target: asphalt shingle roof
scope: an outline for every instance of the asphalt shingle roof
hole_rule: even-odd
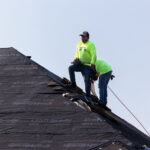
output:
[[[9,48],[1,48],[0,51],[0,149],[3,150],[70,150],[88,150],[93,148],[98,149],[101,145],[115,141],[123,143],[127,146],[131,147],[135,144],[146,145],[150,146],[150,138],[127,122],[110,112],[109,113],[121,123],[119,125],[100,113],[92,112],[88,106],[83,102],[79,100],[78,102],[73,102],[62,96],[63,93],[68,91],[61,85],[61,78],[41,66],[29,58],[25,56],[18,51],[11,47]],[[48,86],[48,81],[54,81],[54,86]]]

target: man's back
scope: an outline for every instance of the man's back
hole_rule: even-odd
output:
[[[98,71],[101,75],[106,73],[110,71],[112,71],[112,69],[110,65],[104,61],[102,60],[96,60],[95,66],[97,73]]]

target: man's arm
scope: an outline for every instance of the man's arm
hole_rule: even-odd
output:
[[[75,64],[79,61],[79,55],[78,44],[76,50],[76,56],[75,54],[76,58],[73,60],[74,61],[70,63]]]
[[[97,58],[96,53],[96,49],[94,43],[91,47],[90,51],[91,55],[91,64],[95,64],[96,60],[96,56]]]
[[[90,48],[91,60],[91,68],[94,69],[94,67],[96,60],[96,56],[97,58],[96,53],[96,49],[94,44],[92,44]]]
[[[91,91],[94,96],[98,97],[95,91],[95,88],[94,83],[95,82],[91,83]]]
[[[76,59],[79,59],[79,53],[78,46],[77,44],[76,55]]]

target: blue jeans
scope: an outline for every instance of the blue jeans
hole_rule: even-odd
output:
[[[100,100],[103,104],[107,104],[107,86],[111,77],[112,73],[112,71],[107,73],[106,73],[100,76],[99,79],[99,88]]]
[[[91,88],[91,82],[90,78],[91,68],[89,66],[83,65],[78,65],[74,64],[70,66],[69,67],[69,71],[70,79],[72,84],[76,84],[75,76],[75,72],[81,72],[83,77],[84,77],[85,87],[86,95],[89,96],[90,96]]]

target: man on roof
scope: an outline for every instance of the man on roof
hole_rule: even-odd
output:
[[[96,49],[94,44],[90,41],[89,40],[89,33],[86,31],[84,31],[81,35],[80,33],[81,38],[81,42],[78,43],[76,51],[76,57],[72,63],[71,67],[70,65],[69,68],[69,73],[71,82],[73,87],[76,87],[75,72],[81,72],[84,78],[85,86],[86,96],[90,97],[91,87],[91,82],[90,78],[91,70],[94,70],[95,66],[96,58]]]
[[[91,72],[91,79],[93,80],[97,80],[98,77],[99,79],[98,83],[99,91],[99,96],[100,102],[104,104],[105,105],[107,105],[107,87],[110,79],[113,79],[114,76],[112,74],[112,69],[110,65],[104,61],[102,60],[96,60],[95,65],[95,70]],[[92,82],[91,87],[92,87],[92,91],[93,95],[97,96],[96,95],[94,87],[94,82]]]

